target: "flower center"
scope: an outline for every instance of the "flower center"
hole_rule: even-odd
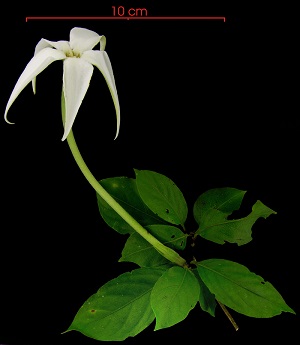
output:
[[[71,49],[70,49],[66,52],[66,56],[69,57],[73,57],[80,58],[81,56],[81,54],[77,52],[75,52]]]

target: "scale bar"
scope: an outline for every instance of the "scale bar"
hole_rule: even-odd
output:
[[[89,16],[34,16],[29,16],[25,18],[26,22],[37,20],[218,20],[226,22],[226,17],[216,16],[159,16],[95,16],[97,17]]]

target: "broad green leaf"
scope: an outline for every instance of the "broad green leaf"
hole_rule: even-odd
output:
[[[170,247],[175,250],[181,250],[185,249],[186,245],[186,242],[188,235],[184,233],[178,228],[172,225],[154,224],[155,225],[150,225],[146,227],[147,230],[160,241],[166,245],[166,246]]]
[[[122,252],[122,255],[119,261],[133,262],[137,264],[141,267],[153,267],[168,264],[170,264],[170,261],[166,259],[151,245],[138,234],[133,232],[128,239]],[[160,241],[167,246],[173,249],[182,250],[185,248],[187,235],[182,232],[181,230],[176,227],[169,225],[150,225],[145,228]]]
[[[211,217],[216,217],[219,215],[222,220],[225,214],[226,218],[229,215],[234,211],[239,209],[240,207],[246,191],[241,190],[234,188],[224,187],[226,188],[217,188],[211,189],[207,191],[200,195],[195,204],[194,207],[195,218],[198,223],[203,223],[204,225],[209,221]]]
[[[215,310],[217,303],[215,297],[209,290],[199,275],[197,269],[193,269],[193,272],[198,280],[200,288],[199,301],[200,306],[203,311],[208,312],[211,316],[215,317]]]
[[[140,268],[129,272],[125,273],[103,285],[100,289],[85,302],[79,310],[70,326],[66,332],[74,330],[80,332],[86,336],[97,340],[106,341],[122,341],[129,337],[133,337],[142,331],[154,321],[155,317],[150,304],[150,295],[154,285],[164,271],[157,269],[150,269]]]
[[[161,218],[170,223],[184,226],[187,216],[188,210],[186,202],[182,193],[172,180],[161,174],[147,170],[137,170],[135,169],[137,188],[140,195],[145,204],[156,214]]]
[[[194,206],[194,217],[200,227],[195,233],[206,239],[219,244],[224,244],[225,242],[236,243],[239,245],[244,245],[252,240],[252,227],[256,220],[261,217],[266,218],[272,214],[276,214],[276,212],[266,206],[259,200],[253,205],[251,213],[246,217],[238,219],[227,219],[232,212],[239,209],[243,198],[246,192],[233,188],[221,188],[210,190],[200,196],[197,200]]]
[[[113,178],[109,178],[98,181],[112,197],[134,218],[143,226],[153,224],[163,223],[164,222],[147,207],[139,196],[136,186],[136,181],[133,179],[125,177],[117,177]],[[133,232],[133,229],[97,194],[97,200],[100,213],[105,222],[112,228],[121,234],[125,234]]]
[[[170,264],[170,261],[165,258],[150,244],[137,233],[133,233],[127,240],[123,249],[121,259],[120,257],[119,262],[131,262],[135,263],[141,267],[158,267],[158,266]]]
[[[151,295],[151,305],[156,318],[155,330],[166,328],[178,323],[187,317],[188,313],[194,308],[199,299],[199,294],[200,290],[198,281],[192,271],[178,266],[174,266],[165,272],[158,280],[154,286]]]
[[[265,282],[263,278],[249,271],[249,269],[242,265],[228,260],[216,259],[211,259],[198,262],[197,268],[200,276],[212,294],[222,303],[228,307],[238,312],[247,316],[259,318],[269,318],[278,315],[282,312],[289,312],[295,314],[295,312],[287,305],[282,297],[276,289],[269,282]]]

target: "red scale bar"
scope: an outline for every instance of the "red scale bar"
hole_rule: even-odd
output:
[[[34,16],[30,17],[26,17],[26,22],[34,20],[221,20],[226,23],[226,17],[221,17],[215,16],[217,17],[209,16],[184,16],[186,17],[178,16],[172,16],[168,17],[158,16],[109,16],[103,17],[99,16],[95,17],[71,16],[65,17],[61,16]]]

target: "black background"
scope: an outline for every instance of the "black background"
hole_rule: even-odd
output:
[[[186,1],[177,5],[172,2],[140,1],[129,3],[99,3],[78,7],[69,5],[67,10],[53,5],[46,9],[28,4],[22,8],[9,9],[1,15],[2,45],[1,108],[3,112],[13,87],[32,55],[36,44],[42,37],[53,41],[68,40],[70,31],[75,25],[87,28],[107,36],[106,50],[112,63],[121,107],[121,125],[119,137],[113,141],[116,128],[114,108],[108,89],[99,71],[95,70],[90,86],[73,127],[74,134],[83,157],[96,178],[123,176],[134,177],[133,169],[153,170],[171,178],[183,192],[190,209],[187,225],[193,231],[192,206],[198,196],[209,188],[232,187],[247,190],[243,205],[245,213],[250,212],[252,204],[258,199],[277,212],[265,220],[260,218],[253,228],[253,241],[244,246],[227,245],[221,246],[203,242],[199,258],[221,257],[239,262],[274,285],[290,307],[299,313],[299,302],[297,286],[299,268],[298,241],[299,223],[298,218],[299,172],[298,161],[300,120],[295,90],[291,81],[296,80],[294,59],[293,18],[287,9],[223,6],[213,2],[204,2],[196,8],[192,2]],[[0,237],[0,344],[16,345],[95,344],[99,343],[76,332],[60,335],[69,326],[81,304],[103,284],[136,266],[117,262],[126,239],[106,226],[99,214],[95,194],[77,167],[66,142],[60,142],[63,132],[60,109],[60,96],[62,81],[62,62],[55,62],[37,77],[37,94],[33,95],[30,84],[23,90],[9,111],[8,118],[17,124],[10,126],[4,121],[0,124],[1,156],[1,193],[2,203]],[[240,328],[237,333],[218,307],[214,319],[197,306],[184,321],[168,329],[153,332],[154,324],[135,337],[125,340],[124,344],[138,344],[148,341],[173,340],[189,342],[207,339],[211,342],[285,339],[292,340],[298,335],[299,317],[286,312],[271,319],[253,319],[231,311]],[[26,16],[112,16],[112,6],[146,7],[150,16],[225,16],[227,21],[141,21],[53,20],[25,21]]]

